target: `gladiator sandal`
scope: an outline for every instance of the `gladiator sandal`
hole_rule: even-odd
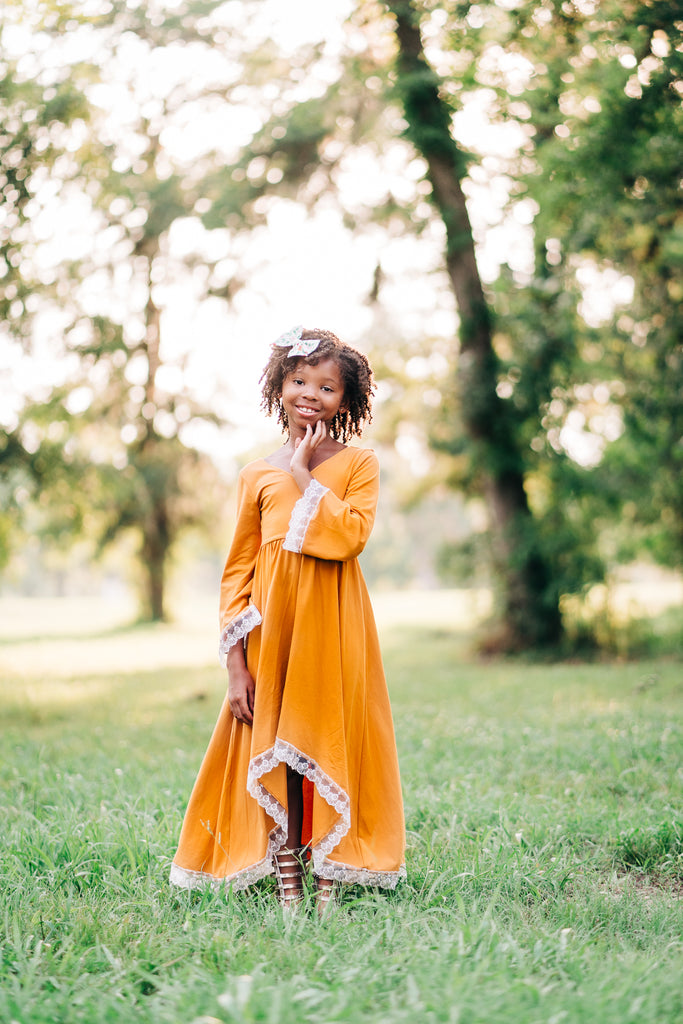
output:
[[[304,850],[300,848],[292,850],[285,849],[274,855],[274,865],[278,888],[279,901],[285,910],[293,910],[303,901],[303,869],[301,857]]]
[[[315,898],[318,917],[322,920],[327,917],[334,905],[335,901],[335,885],[332,880],[315,876],[315,883],[316,887]]]

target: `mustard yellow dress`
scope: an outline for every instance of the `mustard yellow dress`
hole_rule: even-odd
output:
[[[404,820],[394,731],[373,612],[357,558],[371,533],[377,503],[379,468],[372,450],[344,447],[313,470],[313,480],[302,496],[292,474],[261,459],[247,465],[239,476],[237,525],[221,583],[220,617],[222,657],[234,643],[245,642],[248,669],[255,681],[253,727],[234,719],[226,697],[188,804],[170,881],[185,888],[208,884],[243,888],[273,872],[273,856],[284,844],[287,831],[287,765],[304,776],[304,842],[310,846],[314,873],[337,881],[393,888],[404,873]]]

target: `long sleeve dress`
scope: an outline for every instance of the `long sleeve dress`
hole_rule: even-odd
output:
[[[261,459],[246,465],[239,477],[237,523],[221,584],[220,612],[222,657],[234,643],[245,642],[247,666],[256,684],[252,727],[234,719],[226,697],[188,805],[171,874],[172,883],[188,888],[209,883],[243,888],[273,872],[273,855],[284,845],[287,832],[287,765],[304,776],[304,840],[310,847],[314,873],[327,879],[393,888],[404,873],[404,820],[393,724],[373,613],[357,557],[364,547],[373,525],[378,492],[378,462],[372,450],[344,447],[313,470],[313,480],[302,496],[292,474]]]

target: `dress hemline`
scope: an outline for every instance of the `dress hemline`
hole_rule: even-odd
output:
[[[262,784],[261,779],[280,764],[284,763],[312,782],[321,796],[340,815],[335,825],[311,850],[312,871],[316,876],[341,883],[366,885],[394,889],[399,881],[407,876],[404,863],[395,871],[382,871],[358,867],[331,860],[327,857],[351,828],[350,801],[347,793],[314,761],[293,745],[278,737],[272,747],[250,760],[247,779],[247,791],[274,821],[276,826],[269,832],[267,853],[263,859],[233,874],[222,876],[184,868],[174,862],[171,869],[170,880],[173,885],[188,889],[209,885],[216,890],[228,885],[237,890],[246,888],[265,877],[275,873],[274,856],[285,845],[287,830],[287,810]]]
[[[217,876],[210,873],[183,868],[175,863],[171,865],[170,884],[188,890],[209,887],[215,891],[231,887],[236,891],[244,890],[267,876],[276,876],[272,858],[267,858],[233,875]],[[358,868],[325,859],[320,866],[322,870],[313,872],[320,877],[344,884],[358,884],[394,890],[399,882],[407,878],[405,864],[396,871],[374,871],[370,869]]]

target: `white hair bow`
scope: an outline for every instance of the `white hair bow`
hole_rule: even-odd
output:
[[[292,347],[288,357],[301,356],[305,357],[309,355],[315,350],[322,339],[318,338],[302,339],[303,326],[299,325],[292,328],[280,336],[273,344],[282,347]]]

